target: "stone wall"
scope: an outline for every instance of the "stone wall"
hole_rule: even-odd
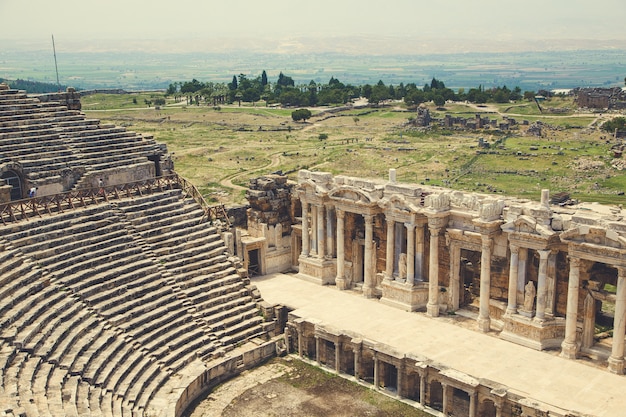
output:
[[[254,224],[265,224],[269,226],[275,226],[280,223],[285,234],[288,233],[291,226],[294,222],[291,209],[291,197],[292,189],[295,184],[289,182],[286,176],[275,174],[271,174],[260,177],[251,179],[246,196],[249,203],[248,216],[248,223],[249,227],[255,227]]]

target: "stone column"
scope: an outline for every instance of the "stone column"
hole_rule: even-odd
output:
[[[401,278],[406,278],[406,283],[412,286],[414,284],[415,268],[415,225],[412,223],[405,223],[405,227],[407,228],[407,276]]]
[[[325,228],[326,236],[326,258],[333,258],[334,251],[333,232],[333,211],[331,206],[326,206],[326,230]]]
[[[320,340],[318,336],[315,336],[315,342],[316,352],[315,358],[318,366],[321,366],[320,344]]]
[[[442,383],[442,406],[443,414],[445,415],[449,415],[449,411],[450,406],[453,402],[450,393],[450,388],[451,388],[448,384]]]
[[[397,371],[396,392],[396,397],[401,398],[402,396],[402,379],[404,371],[404,363],[402,362],[396,367]]]
[[[311,205],[311,242],[310,255],[313,257],[317,257],[318,249],[319,242],[318,241],[317,227],[318,213],[318,207],[312,204]]]
[[[423,374],[419,374],[420,378],[420,388],[419,386],[420,392],[420,405],[425,406],[426,383],[426,378],[425,371]]]
[[[547,269],[548,257],[551,251],[547,250],[538,250],[540,258],[538,271],[537,296],[536,310],[535,319],[542,322],[545,318],[545,314],[547,298]]]
[[[477,408],[477,393],[475,392],[470,392],[469,394],[470,398],[469,413],[469,417],[474,417],[476,416]]]
[[[618,267],[618,276],[615,308],[613,336],[612,349],[611,354],[608,360],[608,368],[610,372],[617,374],[624,374],[624,338],[626,330],[626,267]]]
[[[376,353],[374,353],[373,361],[374,363],[374,374],[373,381],[374,387],[377,391],[379,388],[379,379],[378,381],[379,375],[379,362],[377,358]]]
[[[387,230],[386,257],[386,262],[385,279],[392,280],[393,278],[394,265],[395,235],[395,222],[391,219],[387,219]]]
[[[424,280],[424,224],[419,224],[421,225],[417,225],[416,236],[416,242],[415,265],[415,275],[416,281],[420,282]]]
[[[546,314],[547,314],[553,317],[555,313],[556,293],[556,286],[557,282],[556,275],[556,265],[558,250],[552,250],[548,258],[547,269],[547,289]]]
[[[335,373],[339,375],[340,371],[341,351],[342,345],[340,341],[336,342],[335,343]]]
[[[520,248],[518,258],[518,269],[517,292],[517,304],[523,306],[524,300],[524,295],[526,280],[527,261],[528,255],[528,248]]]
[[[372,262],[374,254],[373,247],[373,215],[363,215],[365,222],[365,237],[364,260],[364,275],[363,294],[369,298],[373,297],[373,279]]]
[[[429,272],[429,296],[427,306],[427,314],[432,317],[437,317],[439,314],[439,285],[438,281],[439,267],[439,235],[440,227],[429,227],[430,233],[430,249]]]
[[[580,264],[580,259],[575,257],[570,257],[570,267],[568,285],[568,292],[566,312],[566,318],[565,337],[561,346],[562,347],[561,356],[570,359],[575,359],[577,355],[576,337],[579,288]]]
[[[490,300],[490,269],[491,253],[492,239],[488,236],[482,235],[481,267],[480,280],[480,298],[478,324],[479,329],[483,332],[490,332],[490,314],[489,310]]]
[[[309,216],[308,203],[302,198],[302,251],[301,256],[308,257],[310,252],[310,244],[309,229],[308,214]]]
[[[518,257],[519,251],[519,247],[514,245],[510,245],[510,253],[511,251],[510,262],[508,296],[508,303],[506,313],[509,314],[513,314],[517,313],[517,289],[518,273],[519,261]]]
[[[337,227],[337,235],[336,239],[337,251],[336,279],[336,284],[339,289],[346,289],[345,276],[345,251],[344,247],[345,243],[344,230],[344,224],[345,212],[342,210],[336,209]]]
[[[452,305],[452,311],[458,310],[460,305],[460,294],[461,290],[460,275],[460,260],[461,248],[459,244],[451,241],[449,250],[450,256],[450,284],[448,294],[449,292],[449,299]]]
[[[324,217],[324,213],[325,209],[323,205],[317,206],[317,219],[316,223],[317,233],[317,252],[318,258],[323,259],[325,256],[325,248]]]
[[[302,336],[300,328],[298,328],[296,329],[297,333],[298,353],[300,358],[303,358],[304,355],[303,350],[303,336]]]
[[[360,368],[361,350],[358,346],[357,348],[354,352],[354,375],[356,380],[359,380],[360,376]]]

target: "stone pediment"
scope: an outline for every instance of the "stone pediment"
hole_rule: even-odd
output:
[[[374,203],[374,199],[368,193],[361,190],[350,187],[345,186],[334,189],[330,191],[329,196],[331,199],[351,203],[363,204],[368,205]]]
[[[588,225],[580,225],[580,226],[572,228],[562,233],[560,237],[563,242],[570,243],[588,244],[620,249],[626,249],[626,238],[614,230],[604,228],[587,226]]]
[[[513,221],[503,224],[501,227],[504,232],[511,233],[517,233],[533,235],[540,238],[548,239],[557,234],[552,229],[536,221],[538,220],[529,216],[522,215]]]
[[[302,181],[299,185],[298,183],[298,188],[303,191],[307,194],[318,194],[323,196],[327,193],[327,189],[321,186],[315,182],[309,179]]]
[[[382,199],[377,203],[382,209],[399,212],[412,213],[417,212],[419,208],[407,200],[404,196],[398,195],[392,195],[391,197]]]

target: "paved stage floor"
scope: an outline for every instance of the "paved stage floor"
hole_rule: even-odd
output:
[[[389,345],[400,352],[420,355],[477,378],[484,378],[503,384],[516,393],[557,407],[595,416],[626,416],[626,376],[618,376],[590,364],[558,357],[555,352],[540,352],[497,338],[495,333],[485,334],[456,325],[447,316],[431,318],[422,313],[409,313],[383,304],[376,300],[367,299],[352,291],[341,291],[332,286],[322,286],[300,279],[295,275],[274,274],[251,279],[252,283],[258,287],[264,300],[272,304],[286,305],[300,317],[319,320],[326,326],[359,334],[368,339]]]

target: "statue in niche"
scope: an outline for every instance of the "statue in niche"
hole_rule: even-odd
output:
[[[530,281],[526,284],[525,288],[524,301],[524,310],[530,312],[534,311],[533,310],[534,298],[535,298],[536,292],[534,285],[532,281]]]
[[[407,275],[407,257],[406,253],[400,253],[399,259],[398,263],[399,263],[398,267],[399,271],[399,279],[406,279]]]

